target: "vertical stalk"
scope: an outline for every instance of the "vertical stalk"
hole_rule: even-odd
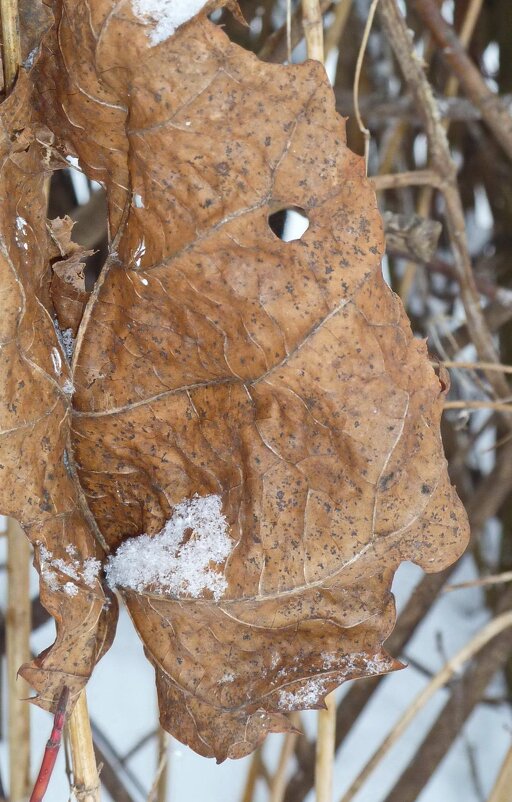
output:
[[[30,545],[22,529],[16,521],[9,519],[7,532],[8,542],[8,596],[6,620],[6,641],[9,707],[8,709],[9,735],[10,802],[23,802],[30,794],[30,709],[26,699],[29,695],[29,689],[22,679],[16,678],[20,665],[30,659],[29,639],[31,628],[31,612],[29,588]]]
[[[302,0],[303,20],[303,28],[306,41],[308,58],[324,62],[323,22],[320,4],[319,0]]]
[[[512,785],[512,746],[507,754],[493,789],[489,797],[488,802],[507,802],[510,800],[510,796]]]
[[[19,30],[18,0],[0,0],[1,27],[2,33],[2,54],[5,89],[7,95],[12,88],[21,62],[21,50]]]
[[[100,802],[100,784],[94,751],[91,728],[89,717],[85,689],[80,694],[69,719],[68,728],[69,741],[72,759],[74,790],[75,796],[79,802]]]
[[[156,802],[166,802],[167,798],[168,788],[169,751],[168,749],[169,743],[169,734],[161,727],[159,727],[158,738],[158,766],[157,771],[159,775],[157,782],[156,795]]]
[[[333,766],[335,751],[336,715],[336,704],[334,691],[325,698],[326,709],[318,712],[315,776],[316,802],[332,802],[333,782]]]

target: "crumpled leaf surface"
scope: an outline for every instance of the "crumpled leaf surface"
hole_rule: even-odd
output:
[[[347,679],[381,673],[401,666],[381,648],[395,621],[390,583],[400,561],[413,560],[429,572],[443,568],[461,553],[467,538],[466,516],[448,480],[439,432],[443,393],[422,341],[414,340],[400,302],[386,286],[381,276],[382,226],[361,159],[350,152],[322,66],[313,62],[288,67],[265,64],[233,43],[202,14],[155,47],[149,38],[155,22],[136,16],[129,1],[93,0],[82,4],[53,2],[56,25],[33,72],[38,112],[51,128],[61,153],[75,153],[89,176],[107,185],[112,251],[79,327],[71,371],[74,388],[71,430],[72,457],[97,538],[112,553],[130,537],[158,533],[185,499],[220,496],[232,543],[226,562],[213,565],[224,581],[222,594],[168,594],[156,585],[143,591],[120,589],[155,670],[163,726],[199,753],[221,759],[246,755],[271,731],[286,731],[290,710],[321,707],[325,695]],[[271,232],[268,214],[287,207],[304,208],[311,226],[299,241],[284,243]],[[67,413],[61,388],[47,361],[54,340],[37,341],[42,369]],[[50,454],[38,485],[50,493],[64,481],[47,475],[56,460]],[[44,425],[60,427],[64,416],[52,411]],[[40,689],[47,680],[24,673]]]
[[[57,559],[70,560],[65,547],[72,545],[79,560],[102,559],[104,555],[91,530],[91,518],[67,456],[69,449],[71,377],[65,355],[57,338],[51,314],[49,257],[52,247],[45,215],[46,204],[44,185],[49,172],[46,168],[48,152],[46,144],[52,140],[51,133],[42,127],[33,113],[30,84],[22,72],[14,92],[0,107],[0,177],[2,189],[0,200],[0,359],[0,509],[19,520],[38,551],[41,544]],[[65,592],[63,582],[56,591],[41,582],[41,599],[56,621],[57,637],[52,648],[23,670],[25,678],[40,691],[39,704],[50,708],[66,683],[74,698],[85,684],[95,664],[112,640],[116,606],[114,596],[109,599],[97,578],[89,584],[77,583],[74,597]]]

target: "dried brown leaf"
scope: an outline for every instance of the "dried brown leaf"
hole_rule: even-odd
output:
[[[162,725],[201,754],[221,759],[246,755],[270,732],[289,729],[289,711],[322,706],[325,695],[347,679],[386,672],[400,666],[381,648],[394,623],[392,573],[403,559],[436,572],[460,555],[467,538],[467,518],[448,480],[439,432],[443,393],[422,342],[414,339],[400,301],[389,290],[381,277],[382,226],[361,159],[347,150],[343,120],[335,113],[333,96],[322,67],[314,62],[287,67],[265,64],[233,43],[202,14],[153,47],[156,20],[137,17],[128,1],[96,0],[83,4],[54,2],[57,31],[35,70],[39,109],[63,153],[76,153],[86,174],[106,184],[113,241],[110,256],[85,311],[73,357],[72,450],[88,509],[98,538],[112,554],[132,537],[136,567],[156,550],[156,534],[195,499],[216,498],[229,525],[229,552],[200,567],[187,564],[187,555],[213,546],[213,530],[223,526],[219,514],[208,534],[187,526],[169,559],[179,576],[172,593],[156,580],[138,590],[125,586],[120,589],[156,672]],[[273,234],[267,220],[273,210],[291,207],[304,208],[311,226],[299,241],[284,243]],[[45,475],[47,493],[58,486]],[[55,428],[63,420],[52,412]]]
[[[1,106],[2,126],[0,136],[2,195],[0,199],[0,247],[1,293],[0,352],[2,383],[0,390],[0,500],[2,512],[20,521],[39,554],[41,544],[56,559],[70,560],[65,547],[73,544],[78,559],[102,558],[81,504],[79,487],[65,458],[68,449],[71,378],[70,370],[58,341],[52,319],[49,292],[50,269],[48,261],[49,245],[45,214],[45,151],[33,136],[22,136],[35,122],[31,117],[31,88],[23,73],[14,92]],[[50,708],[65,683],[75,696],[84,685],[93,667],[111,639],[115,602],[109,613],[105,609],[106,596],[98,579],[89,585],[76,583],[76,595],[68,595],[62,582],[56,590],[43,582],[41,586],[41,600],[57,621],[56,643],[22,673],[41,692],[40,703]],[[23,138],[24,148],[18,147]]]

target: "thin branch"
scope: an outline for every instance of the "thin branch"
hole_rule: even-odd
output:
[[[294,752],[296,743],[298,736],[298,732],[290,732],[285,735],[283,740],[277,768],[271,779],[269,793],[269,802],[283,802],[287,779],[286,774],[290,760]],[[290,716],[291,721],[296,727],[300,727],[300,715],[295,713]]]
[[[435,0],[412,0],[411,5],[432,33],[442,56],[452,69],[464,91],[470,99],[480,110],[482,117],[507,155],[512,159],[512,118],[500,98],[490,90],[480,72],[467,54],[459,38],[449,24],[445,21]]]
[[[30,773],[30,709],[26,698],[29,694],[27,684],[17,676],[20,665],[30,659],[29,639],[31,630],[31,605],[29,589],[30,544],[19,524],[14,519],[9,519],[7,532],[8,544],[8,596],[6,616],[6,645],[9,705],[9,752],[10,798],[11,802],[21,802],[27,798],[31,788]]]
[[[79,695],[70,717],[68,725],[68,730],[73,766],[74,792],[78,802],[100,802],[100,784],[94,751],[92,735],[87,705],[85,689]]]
[[[317,60],[323,63],[324,59],[323,24],[320,0],[302,0],[303,17],[302,22],[306,42],[308,58]]]
[[[455,400],[453,401],[446,401],[443,405],[443,410],[458,409],[475,409],[490,409],[508,414],[512,414],[512,404],[504,401],[498,401],[484,400],[480,401],[466,400]]]
[[[443,592],[449,592],[462,589],[487,586],[492,585],[507,583],[512,581],[512,571],[502,572],[502,573],[460,583],[457,583],[446,586],[443,590]]]
[[[512,746],[506,756],[495,784],[488,799],[488,802],[510,802],[510,797],[512,785]]]
[[[317,718],[317,732],[315,778],[316,798],[317,802],[331,802],[333,787],[333,765],[335,753],[336,727],[336,705],[335,694],[331,693],[325,698],[326,709],[318,711]]]
[[[452,159],[445,130],[440,117],[431,86],[426,78],[421,60],[412,48],[408,28],[395,0],[381,0],[379,10],[382,26],[399,62],[401,69],[415,99],[418,113],[423,120],[429,146],[432,167],[445,180],[442,189],[445,202],[445,215],[454,258],[454,262],[466,315],[468,328],[480,359],[496,363],[500,361],[480,306],[479,294],[475,282],[466,238],[464,212],[456,181],[456,167]],[[490,374],[487,379],[498,395],[507,395],[507,383],[500,374]]]
[[[466,49],[469,45],[481,10],[483,0],[470,0],[470,3],[466,11],[460,34],[460,39],[462,44]],[[406,302],[413,284],[417,271],[417,263],[410,261],[405,266],[403,278],[400,283],[399,293],[402,299]],[[420,216],[428,216],[431,206],[434,193],[432,187],[425,187],[419,195],[417,207],[417,211]],[[451,75],[445,87],[445,96],[450,97],[456,95],[458,88],[458,80]],[[444,118],[443,125],[447,134],[450,126],[450,120]]]
[[[64,726],[69,698],[69,689],[64,686],[57,704],[51,735],[46,745],[41,765],[35,785],[30,798],[30,802],[42,802],[52,775],[55,764],[62,740],[62,734]]]
[[[18,0],[0,0],[1,27],[2,29],[2,55],[5,87],[7,94],[12,90],[18,71],[21,60],[21,50],[19,26],[18,4]]]
[[[242,793],[241,802],[253,802],[253,799],[258,779],[262,776],[262,752],[261,747],[258,747],[253,754],[251,760],[248,771],[244,788]]]
[[[264,45],[259,52],[258,55],[261,60],[273,63],[281,63],[287,59],[287,24],[286,23],[274,33],[268,37]],[[302,16],[300,6],[292,16],[291,23],[291,41],[292,49],[295,48],[304,37],[304,31],[302,25]],[[320,0],[320,7],[322,14],[326,13],[332,5],[332,0]]]
[[[348,19],[352,6],[352,0],[339,0],[338,4],[334,13],[334,18],[325,35],[325,53],[329,54],[330,51],[338,46],[345,30]]]
[[[512,374],[512,366],[493,363],[483,362],[475,361],[477,362],[467,362],[447,360],[443,360],[442,363],[445,367],[452,369],[482,370],[488,370],[501,372],[509,374]]]
[[[410,186],[431,186],[439,188],[443,187],[443,181],[440,175],[433,170],[425,169],[392,174],[375,175],[370,178],[371,183],[376,191],[392,190]]]
[[[158,734],[158,763],[157,768],[153,782],[147,798],[147,802],[165,802],[167,795],[167,779],[168,757],[169,753],[168,746],[169,737],[167,732],[160,726]]]
[[[341,799],[341,802],[350,802],[391,748],[403,734],[420,711],[435,694],[439,690],[462,668],[465,663],[501,632],[512,626],[512,611],[508,611],[498,616],[491,621],[481,630],[452,658],[445,665],[416,698],[408,708],[357,776]]]
[[[366,170],[367,173],[368,168],[370,132],[363,122],[359,106],[359,88],[361,72],[367,45],[373,23],[379,0],[372,0],[357,57],[353,88],[355,113],[356,118],[359,129],[364,139],[364,147]]]
[[[386,797],[385,802],[416,802],[419,795],[459,735],[461,728],[483,696],[493,676],[500,671],[510,656],[511,633],[508,629],[499,633],[478,653],[461,678],[457,681],[449,700],[445,705],[422,744],[393,788]],[[512,606],[512,589],[508,589],[501,597],[498,607],[500,613],[506,610],[510,613]]]

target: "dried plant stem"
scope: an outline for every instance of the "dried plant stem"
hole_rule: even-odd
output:
[[[276,63],[286,60],[288,47],[287,40],[287,26],[286,21],[284,25],[267,38],[267,40],[259,52],[258,55],[261,60]],[[301,8],[300,4],[292,15],[291,24],[291,45],[293,49],[302,39],[304,35],[304,30],[301,18]],[[322,14],[326,12],[332,4],[332,0],[320,0],[319,5]]]
[[[509,374],[512,374],[512,366],[485,362],[465,362],[459,361],[443,360],[442,363],[445,367],[453,369],[482,370],[488,370],[501,372]]]
[[[499,584],[510,582],[512,581],[512,571],[507,571],[499,574],[486,576],[482,578],[460,583],[457,583],[446,586],[443,590],[443,592],[450,592],[455,590]]]
[[[168,753],[169,734],[161,727],[158,728],[158,765],[153,783],[147,798],[147,802],[166,802],[168,785]]]
[[[2,52],[4,79],[7,94],[12,89],[21,61],[21,50],[19,28],[18,5],[18,0],[0,0],[0,6],[2,37]]]
[[[323,22],[321,8],[319,0],[302,0],[303,18],[303,26],[307,49],[308,58],[317,60],[323,63],[324,59]]]
[[[379,0],[372,0],[357,57],[353,88],[355,114],[359,129],[364,137],[366,172],[368,167],[370,132],[364,123],[360,112],[359,101],[359,89],[361,73],[366,49],[377,7]]]
[[[247,775],[244,789],[241,798],[241,802],[252,802],[257,782],[262,773],[262,756],[261,747],[258,747],[255,751],[252,756]]]
[[[393,174],[383,174],[372,176],[370,180],[375,190],[380,191],[411,186],[429,186],[442,187],[442,180],[437,172],[432,170],[427,169],[423,170],[409,171]]]
[[[458,672],[469,659],[478,652],[492,639],[497,635],[512,626],[512,611],[508,611],[498,616],[491,621],[481,630],[452,658],[441,669],[433,678],[408,708],[388,735],[358,775],[342,798],[340,802],[350,802],[391,748],[399,739],[419,712],[428,702],[438,690],[442,688],[454,674]]]
[[[460,42],[465,49],[469,46],[483,2],[483,0],[470,0],[460,32]],[[399,293],[404,302],[407,300],[410,291],[412,287],[417,270],[417,264],[413,262],[407,262],[404,269],[404,275],[399,288]],[[419,216],[428,217],[434,192],[432,187],[425,187],[421,192],[418,199],[417,212]],[[445,92],[445,97],[452,97],[456,95],[459,87],[459,83],[456,77],[451,75],[446,85]],[[446,132],[448,132],[451,121],[444,118],[443,123]]]
[[[21,679],[16,679],[20,665],[30,659],[29,639],[31,630],[31,604],[29,590],[30,545],[22,529],[16,521],[9,519],[7,532],[8,542],[8,597],[6,619],[6,643],[9,703],[9,746],[10,798],[11,802],[21,802],[26,799],[30,791],[30,709],[26,698],[30,695],[28,685]]]
[[[510,802],[512,783],[512,746],[506,756],[495,784],[488,799],[488,802]]]
[[[454,401],[448,401],[444,403],[443,408],[444,410],[453,409],[491,409],[496,411],[508,413],[508,414],[512,413],[512,404],[504,402],[487,400],[479,401],[471,401],[458,400]]]
[[[499,364],[500,360],[481,308],[478,290],[476,286],[466,239],[464,211],[457,186],[456,168],[451,156],[446,134],[431,87],[425,76],[422,62],[412,48],[406,22],[398,8],[396,0],[381,0],[379,9],[382,26],[397,58],[404,76],[415,100],[418,114],[422,117],[428,142],[432,167],[443,180],[442,190],[445,203],[445,216],[454,259],[454,265],[461,292],[461,299],[465,309],[468,329],[480,359]],[[504,377],[498,373],[488,372],[487,378],[497,395],[506,396],[508,388]],[[420,4],[416,0],[413,4],[416,8]]]
[[[62,739],[62,735],[66,717],[67,708],[69,700],[69,689],[65,686],[62,690],[56,708],[52,730],[44,752],[39,772],[30,798],[30,802],[42,802],[46,793],[47,788],[53,772]],[[66,756],[66,771],[68,767],[67,754]]]
[[[338,46],[346,26],[351,8],[352,8],[352,0],[340,0],[336,8],[333,21],[327,30],[325,36],[325,53],[327,54],[334,48]]]
[[[298,734],[293,732],[285,735],[283,741],[277,768],[271,779],[270,784],[269,802],[283,802],[287,779],[286,774],[289,762],[294,752]],[[292,714],[290,717],[295,726],[300,726],[300,718],[299,714]]]
[[[438,46],[443,57],[455,74],[462,88],[472,102],[480,109],[482,117],[507,155],[512,159],[512,118],[501,98],[496,95],[490,90],[480,72],[466,52],[462,43],[449,24],[445,21],[435,0],[412,0],[412,7],[430,30]]]
[[[68,732],[73,768],[74,792],[78,802],[100,802],[100,784],[94,750],[85,689],[79,695],[68,722]]]
[[[332,790],[333,764],[335,752],[336,722],[336,707],[335,694],[331,693],[325,698],[326,709],[318,712],[315,775],[316,802],[332,802]]]

